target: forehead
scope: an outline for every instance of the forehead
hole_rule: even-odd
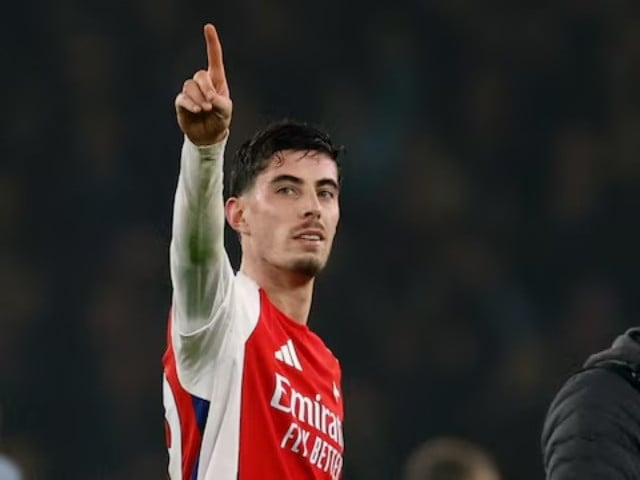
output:
[[[260,179],[268,181],[276,176],[285,175],[291,175],[299,178],[303,180],[315,181],[323,179],[332,179],[338,183],[338,172],[336,162],[327,153],[310,150],[284,150],[274,154],[267,162],[266,168],[258,175],[258,182]]]

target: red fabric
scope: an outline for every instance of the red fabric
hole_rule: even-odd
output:
[[[163,363],[166,376],[175,400],[178,412],[180,424],[182,444],[182,478],[186,480],[192,478],[194,469],[201,444],[201,433],[197,425],[193,401],[191,396],[180,384],[177,373],[176,363],[171,340],[171,315],[169,319],[167,345],[167,349],[163,357]],[[167,438],[169,442],[172,434],[167,424],[166,426],[168,431]]]

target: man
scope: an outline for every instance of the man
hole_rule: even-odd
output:
[[[453,437],[436,437],[421,444],[413,450],[405,462],[403,480],[500,480],[500,475],[498,469],[493,459],[483,448],[465,439]]]
[[[304,124],[283,121],[269,126],[241,146],[230,176],[230,196],[223,204],[222,189],[223,154],[231,120],[232,106],[223,64],[221,47],[215,28],[208,23],[204,28],[209,66],[185,82],[175,101],[177,121],[185,137],[175,200],[170,262],[174,293],[164,365],[164,398],[171,479],[238,480],[341,479],[343,448],[341,374],[339,362],[307,325],[315,277],[327,262],[339,218],[339,192],[338,151],[325,133]],[[242,251],[240,271],[235,275],[223,246],[224,215],[228,223],[239,235]]]
[[[547,480],[593,479],[612,480],[640,479],[640,328],[632,328],[616,339],[611,348],[591,356],[582,369],[566,381],[551,404],[545,420],[542,436],[543,457]]]

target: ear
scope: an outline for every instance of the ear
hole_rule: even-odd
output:
[[[249,232],[245,217],[245,207],[243,199],[239,197],[229,197],[225,203],[225,213],[226,219],[231,228],[240,234]]]

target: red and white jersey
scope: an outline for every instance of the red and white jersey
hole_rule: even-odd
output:
[[[293,321],[276,308],[254,281],[242,273],[234,274],[222,244],[221,224],[221,159],[225,143],[211,147],[195,147],[185,140],[175,205],[171,257],[171,271],[175,298],[169,321],[167,350],[163,358],[164,370],[163,394],[169,454],[169,475],[172,480],[266,480],[341,479],[343,456],[343,408],[339,362],[318,336],[306,326]]]

